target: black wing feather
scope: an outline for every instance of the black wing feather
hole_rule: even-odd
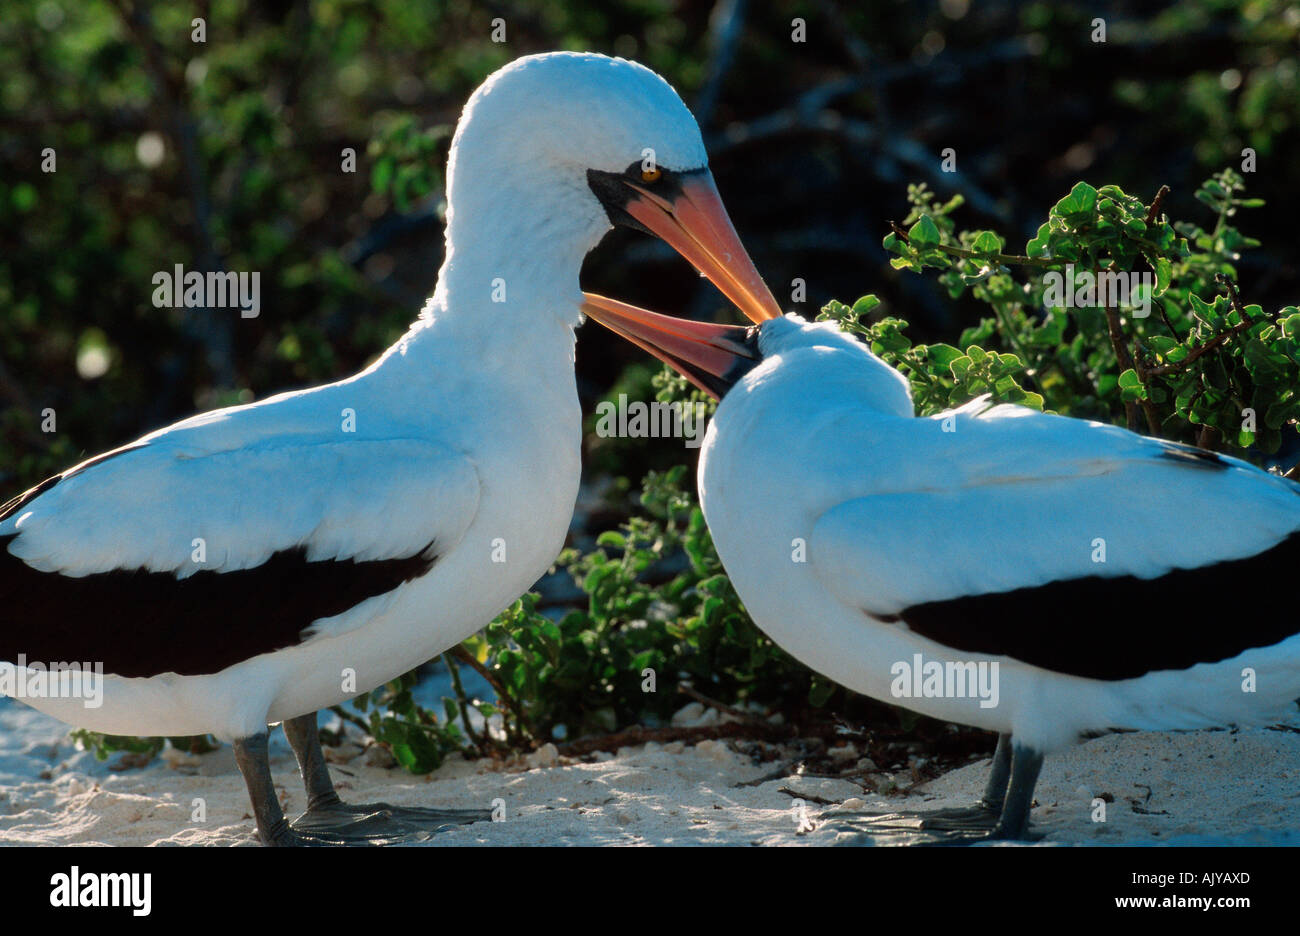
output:
[[[182,579],[174,574],[141,569],[119,570],[76,577],[36,570],[8,551],[15,534],[0,537],[0,661],[16,662],[20,653],[30,662],[102,663],[106,673],[139,678],[171,672],[187,675],[211,674],[254,656],[295,645],[314,621],[342,613],[366,599],[387,593],[428,572],[436,560],[431,545],[411,557],[364,561],[351,558],[308,561],[305,546],[279,551],[256,568],[222,572],[204,570]]]
[[[1272,646],[1300,632],[1295,616],[1278,607],[1252,600],[1250,596],[1272,594],[1294,580],[1300,569],[1300,532],[1255,556],[1192,569],[1179,569],[1150,580],[1132,576],[1079,578],[1014,590],[915,605],[892,617],[918,634],[960,651],[976,654],[1003,655],[1056,672],[1101,680],[1123,680],[1159,670],[1182,670],[1199,663],[1227,660],[1249,649]]]

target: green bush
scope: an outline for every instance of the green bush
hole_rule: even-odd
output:
[[[920,272],[933,269],[953,299],[968,291],[993,314],[962,333],[957,345],[912,346],[901,332],[906,323],[890,318],[866,327],[857,311],[832,302],[825,313],[868,337],[874,349],[911,378],[920,413],[927,414],[986,392],[1001,400],[1116,422],[1163,437],[1213,447],[1220,444],[1257,460],[1280,449],[1283,430],[1295,427],[1300,411],[1300,310],[1293,304],[1267,315],[1259,305],[1243,302],[1236,265],[1242,250],[1260,246],[1230,223],[1240,208],[1259,207],[1261,201],[1243,197],[1243,179],[1229,168],[1203,184],[1195,196],[1215,213],[1213,226],[1167,221],[1160,209],[1163,193],[1150,205],[1110,184],[1098,189],[1082,181],[1054,206],[1021,256],[1002,253],[1007,240],[990,231],[958,231],[951,216],[961,197],[941,205],[923,185],[910,188],[909,229],[892,231],[884,240],[896,268]],[[1143,272],[1153,280],[1147,309],[1093,298],[1073,308],[1054,302],[1053,281],[1069,290],[1068,272],[1091,274]],[[994,341],[1000,353],[987,353],[980,345]]]

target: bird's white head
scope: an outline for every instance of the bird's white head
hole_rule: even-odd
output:
[[[707,156],[697,123],[682,100],[663,78],[638,63],[597,54],[559,52],[521,57],[490,75],[466,104],[456,138],[466,148],[473,136],[485,131],[491,138],[490,147],[502,151],[514,173],[533,174],[535,181],[555,184],[562,174],[572,186],[585,186],[587,169],[621,172],[633,161],[641,162],[645,151],[659,165],[681,171],[706,168]]]
[[[713,184],[699,128],[683,101],[665,80],[639,64],[595,54],[551,53],[520,58],[492,74],[467,102],[453,139],[447,174],[447,255],[437,288],[487,296],[496,282],[507,297],[506,305],[532,313],[540,307],[551,308],[575,324],[583,298],[577,280],[583,257],[615,223],[636,228],[665,239],[749,314],[772,318],[780,312],[736,235]]]
[[[809,322],[797,314],[792,313],[763,324],[757,335],[758,348],[764,359],[810,349],[840,350],[855,355],[870,354],[863,342],[843,330],[833,321]]]

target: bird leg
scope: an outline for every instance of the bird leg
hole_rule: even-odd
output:
[[[335,792],[321,748],[316,713],[312,712],[283,722],[285,734],[297,758],[308,798],[308,809],[292,823],[291,830],[315,844],[382,844],[425,841],[437,833],[453,827],[491,819],[491,811],[475,809],[440,809],[395,806],[384,803],[351,805],[343,802]]]
[[[339,805],[341,801],[334,788],[320,743],[316,712],[312,712],[305,715],[283,721],[283,731],[296,756],[308,798],[308,810]]]
[[[1012,737],[1010,733],[1000,733],[995,750],[990,773],[983,795],[977,805],[1001,814],[1011,773],[1012,757]]]
[[[1030,841],[1042,837],[1032,835],[1029,831],[1029,820],[1034,790],[1043,762],[1043,754],[1024,745],[1015,744],[1012,756],[1010,779],[1000,817],[988,838],[996,840]]]
[[[268,748],[268,733],[264,731],[257,734],[234,741],[233,745],[236,761],[247,786],[252,804],[259,838],[265,846],[299,845],[298,838],[286,820],[275,792],[269,765]]]

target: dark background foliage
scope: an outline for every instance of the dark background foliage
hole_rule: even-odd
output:
[[[810,316],[827,300],[876,292],[889,313],[906,316],[918,341],[953,336],[979,315],[972,300],[949,302],[936,281],[891,270],[881,239],[907,212],[905,182],[924,181],[941,194],[964,192],[960,224],[1029,238],[1049,207],[1079,178],[1118,185],[1145,199],[1167,183],[1171,216],[1193,216],[1198,182],[1253,146],[1260,162],[1246,185],[1269,203],[1240,224],[1265,246],[1241,258],[1241,288],[1267,309],[1293,302],[1298,258],[1289,196],[1300,184],[1297,48],[1300,6],[1269,0],[1184,0],[1174,3],[871,3],[626,0],[619,2],[197,2],[0,0],[0,484],[11,492],[66,464],[201,408],[248,400],[353,373],[401,333],[433,286],[441,250],[439,183],[450,129],[469,92],[494,68],[519,55],[558,48],[599,50],[638,59],[668,77],[700,117],[720,188],[751,254],[785,305],[795,277],[805,281]],[[662,244],[620,231],[595,250],[584,270],[585,286],[675,314],[716,315],[722,298]],[[179,263],[190,269],[258,270],[262,276],[262,313],[253,320],[232,311],[154,309],[150,277]],[[600,330],[585,328],[579,340],[579,384],[587,409],[635,361],[622,386],[646,388],[652,368]],[[589,439],[588,472],[631,475],[681,460],[680,444]],[[358,151],[358,172],[339,170],[345,146]],[[940,171],[940,152],[955,149],[957,173]],[[206,43],[191,41],[192,18],[206,19]],[[40,413],[55,409],[58,432],[41,432]],[[490,41],[495,17],[506,21],[507,43]],[[57,173],[40,171],[46,147],[57,153]],[[1105,18],[1107,42],[1091,41],[1095,17]],[[806,22],[806,42],[791,41],[793,19]]]

